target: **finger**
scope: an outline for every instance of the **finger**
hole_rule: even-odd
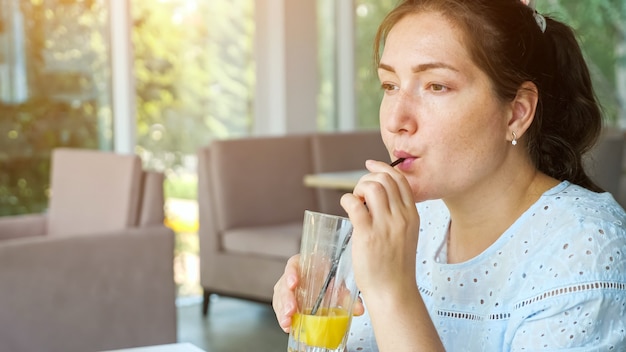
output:
[[[354,303],[353,310],[353,315],[356,316],[360,316],[364,314],[365,310],[364,303],[363,305],[362,298],[359,296],[358,295],[356,302]]]
[[[386,174],[392,178],[384,178],[380,180],[385,180],[384,184],[388,187],[394,187],[389,189],[389,193],[396,195],[398,195],[398,200],[405,206],[414,205],[413,192],[405,176],[397,169],[386,163],[373,160],[366,161],[367,169],[380,177]],[[391,193],[392,189],[396,193]]]
[[[393,207],[395,196],[393,195],[397,193],[397,187],[394,180],[386,173],[372,173],[369,181],[362,184],[362,190],[364,193],[364,197],[369,211],[375,218],[378,213],[378,215],[386,214],[393,211]]]
[[[342,196],[340,200],[340,204],[346,212],[351,220],[353,224],[371,224],[371,219],[367,205],[362,197],[354,193],[347,193]]]
[[[299,265],[300,255],[296,254],[289,258],[287,263],[285,269],[284,275],[286,279],[288,288],[291,290],[295,289],[298,283],[299,275]]]
[[[273,308],[279,325],[285,332],[289,332],[291,325],[292,316],[296,311],[296,303],[295,292],[298,282],[298,273],[299,255],[294,255],[288,261],[284,273],[275,285],[272,303]]]

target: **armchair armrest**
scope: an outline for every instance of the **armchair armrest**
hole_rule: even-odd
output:
[[[173,275],[174,234],[168,227],[154,226],[90,235],[25,238],[4,241],[0,242],[0,297],[0,339],[4,346],[12,346],[14,351],[73,351],[106,350],[147,345],[171,343],[176,342],[176,330],[175,285]]]
[[[46,231],[47,216],[44,214],[27,214],[25,215],[17,215],[0,217],[0,240],[36,236],[43,236]]]

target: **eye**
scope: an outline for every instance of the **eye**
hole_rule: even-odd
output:
[[[435,83],[431,83],[428,88],[430,90],[434,92],[444,92],[449,90],[450,89],[446,86],[442,84]]]
[[[387,92],[391,92],[399,90],[399,88],[397,85],[390,83],[385,82],[381,84],[381,89]]]

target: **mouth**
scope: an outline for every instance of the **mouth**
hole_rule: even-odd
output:
[[[399,151],[394,153],[394,155],[397,159],[390,165],[394,166],[398,165],[398,168],[403,169],[408,169],[410,166],[418,157],[405,152]]]
[[[415,159],[418,157],[416,156],[404,151],[395,151],[393,154],[396,158],[401,159]]]

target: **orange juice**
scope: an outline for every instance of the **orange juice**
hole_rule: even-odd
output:
[[[342,342],[349,326],[349,317],[348,313],[345,309],[337,308],[332,308],[328,309],[320,309],[319,315],[307,315],[299,313],[294,314],[292,322],[292,332],[294,339],[299,341],[309,346],[313,346],[332,350],[337,349]]]

